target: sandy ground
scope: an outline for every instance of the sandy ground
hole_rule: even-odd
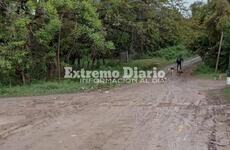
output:
[[[221,99],[217,97],[213,99],[207,96],[208,91],[222,88],[225,82],[219,81],[213,81],[196,79],[190,76],[189,70],[182,76],[173,76],[163,84],[141,84],[129,85],[107,91],[101,91],[85,93],[58,95],[34,97],[8,98],[0,99],[0,150],[230,150],[230,105],[222,103]]]

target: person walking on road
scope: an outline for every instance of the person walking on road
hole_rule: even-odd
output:
[[[177,65],[177,72],[181,72],[182,70],[182,64],[184,61],[183,57],[181,56],[179,56],[176,61]]]

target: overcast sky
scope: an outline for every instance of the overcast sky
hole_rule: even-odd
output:
[[[184,0],[186,3],[187,8],[188,7],[192,4],[197,1],[202,1],[207,2],[207,0]]]

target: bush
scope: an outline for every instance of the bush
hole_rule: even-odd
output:
[[[169,62],[167,60],[160,58],[154,58],[152,59],[144,59],[134,60],[128,63],[126,66],[131,67],[138,67],[138,69],[145,70],[152,69],[153,67],[157,67],[159,68],[168,64]]]
[[[171,47],[163,49],[160,50],[155,53],[156,56],[167,59],[168,60],[173,60],[177,59],[178,56],[183,56],[185,58],[191,57],[192,55],[191,51],[186,48],[186,47],[182,45],[178,45],[178,46]]]
[[[106,60],[106,65],[102,66],[101,66],[97,69],[106,70],[117,70],[122,71],[123,69],[123,67],[133,67],[131,68],[137,67],[142,70],[146,70],[151,69],[154,67],[161,67],[166,65],[170,63],[171,62],[163,58],[152,58],[150,57],[146,59],[140,59],[132,60],[132,59],[127,63],[121,62],[121,61],[117,59],[111,60]]]
[[[224,79],[226,77],[226,73],[219,72],[215,73],[215,69],[212,67],[204,63],[200,65],[194,70],[193,74],[197,76],[197,77],[209,79],[220,80]]]
[[[211,74],[215,73],[215,69],[205,64],[203,64],[199,65],[195,70],[194,73],[197,74]]]

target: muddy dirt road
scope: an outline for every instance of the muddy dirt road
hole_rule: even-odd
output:
[[[36,97],[8,98],[0,99],[0,150],[230,150],[230,106],[221,102],[221,99],[212,99],[207,96],[207,91],[223,87],[224,83],[219,81],[212,81],[196,79],[189,76],[188,70],[183,77],[172,77],[164,84],[141,84],[124,86],[119,88],[113,89],[108,92],[103,91],[86,93],[60,95]]]

